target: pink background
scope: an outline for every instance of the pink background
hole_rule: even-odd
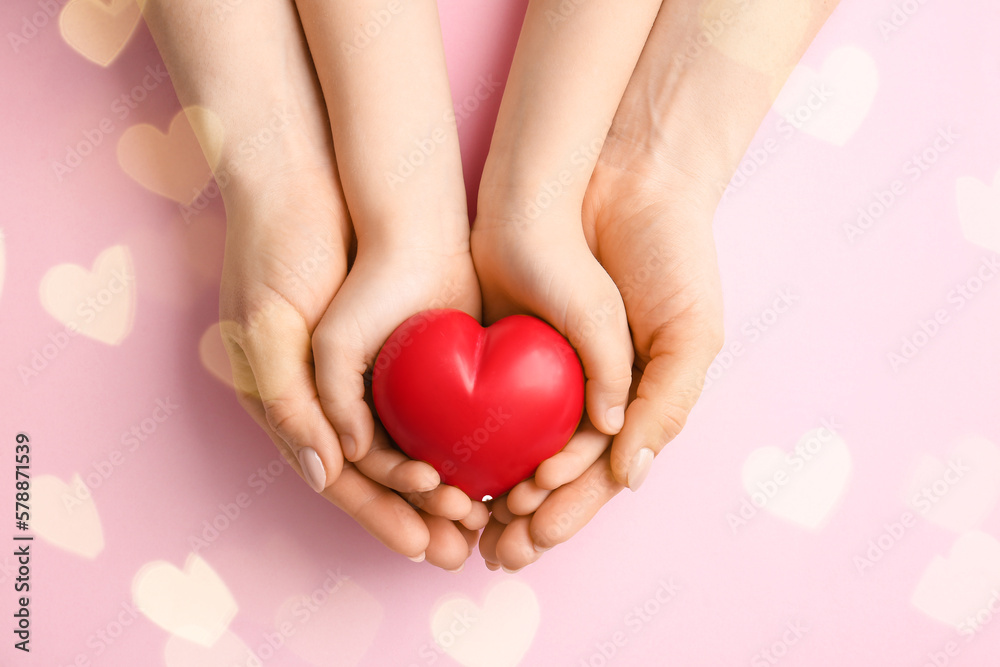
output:
[[[159,86],[122,122],[108,108],[161,59],[142,23],[108,68],[87,60],[65,42],[54,17],[16,49],[5,36],[0,57],[5,106],[0,134],[5,268],[0,275],[0,436],[4,470],[13,471],[15,433],[31,434],[33,479],[32,654],[12,650],[14,558],[0,555],[0,665],[240,665],[240,641],[271,665],[856,665],[998,665],[1000,624],[987,604],[1000,585],[1000,409],[1000,280],[989,280],[960,308],[953,292],[1000,251],[1000,77],[996,5],[988,0],[925,3],[887,40],[878,29],[892,2],[844,2],[801,62],[834,90],[821,124],[784,135],[777,108],[767,117],[715,222],[726,301],[727,341],[743,343],[742,354],[714,365],[712,381],[682,436],[659,458],[641,493],[618,496],[581,534],[517,575],[487,572],[477,554],[457,576],[390,553],[288,471],[258,487],[254,473],[281,457],[199,357],[199,339],[216,320],[224,215],[219,199],[185,226],[177,204],[140,186],[118,165],[115,145],[128,126],[145,122],[164,130],[181,107],[168,83]],[[125,245],[135,270],[131,328],[117,345],[79,334],[52,348],[65,326],[43,306],[43,277],[59,264],[90,268],[103,250]],[[525,2],[441,0],[454,99],[461,104],[484,76],[505,77]],[[770,461],[825,421],[834,424],[815,460],[735,531],[729,517],[774,468]],[[215,584],[172,599],[196,536],[242,493],[252,500],[199,554]],[[317,591],[329,570],[346,579],[274,652],[267,649],[288,599]],[[460,126],[467,178],[477,183],[500,96],[498,91]],[[51,166],[107,116],[115,129],[61,182]],[[853,243],[843,228],[898,178],[906,191]],[[920,487],[945,478],[933,458],[967,468],[928,513],[911,504]],[[911,360],[895,369],[889,358],[940,309],[947,318]],[[123,450],[122,435],[153,416],[157,398],[179,405],[133,452]],[[949,126],[958,137],[915,182],[906,164]],[[0,7],[0,26],[7,35],[40,10],[33,0],[11,0]],[[66,507],[59,489],[77,474],[96,481],[84,506]],[[452,636],[434,629],[435,615],[448,626],[463,597],[476,622]],[[983,610],[980,631],[968,636],[946,621]],[[834,53],[851,55],[850,76],[840,79],[823,62]],[[880,538],[892,547],[868,568],[857,564]],[[796,82],[782,94],[794,110],[810,93]],[[37,352],[49,357],[37,375],[21,377]],[[793,305],[768,311],[784,290]],[[13,494],[12,473],[5,473],[0,495]],[[899,539],[887,531],[910,512]],[[203,634],[202,645],[189,640],[192,625]]]

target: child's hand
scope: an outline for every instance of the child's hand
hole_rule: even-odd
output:
[[[581,358],[586,378],[586,411],[603,432],[616,433],[622,426],[632,366],[632,348],[621,298],[613,282],[588,249],[578,219],[561,225],[547,219],[545,226],[532,224],[526,227],[511,218],[492,219],[482,212],[473,227],[472,250],[483,293],[486,322],[492,322],[513,313],[530,313],[542,318],[567,337]]]
[[[603,433],[614,434],[622,427],[631,374],[633,353],[623,305],[616,286],[588,248],[581,226],[581,205],[598,153],[660,3],[652,0],[623,3],[606,0],[581,4],[566,22],[553,27],[549,16],[559,8],[559,0],[534,0],[529,3],[504,94],[480,188],[477,219],[473,229],[472,250],[483,293],[486,322],[521,311],[545,319],[569,340],[582,359],[586,381],[586,411],[592,423]]]
[[[396,327],[413,315],[430,308],[457,308],[478,319],[480,312],[480,292],[466,240],[465,247],[451,248],[361,247],[348,276],[313,335],[313,350],[316,360],[316,377],[320,400],[327,416],[337,432],[346,458],[355,461],[365,456],[371,443],[374,423],[372,412],[365,400],[365,374],[373,368],[379,349]]]

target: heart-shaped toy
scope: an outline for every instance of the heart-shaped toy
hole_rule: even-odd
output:
[[[565,338],[543,321],[526,315],[509,316],[486,328],[466,313],[448,308],[421,312],[402,323],[387,340],[376,360],[373,376],[373,394],[376,410],[387,432],[409,457],[430,463],[439,473],[443,483],[457,486],[475,500],[500,495],[531,475],[540,463],[564,448],[580,422],[584,403],[584,374],[577,354]]]

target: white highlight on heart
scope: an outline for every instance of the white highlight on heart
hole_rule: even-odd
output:
[[[956,190],[958,213],[964,237],[972,243],[1000,253],[1000,171],[998,171],[991,186],[971,176],[959,177],[956,182]]]
[[[947,557],[935,556],[921,577],[911,596],[911,604],[930,617],[957,628],[964,634],[975,631],[988,617],[1000,614],[1000,542],[989,534],[973,530],[960,536],[953,544]]]
[[[119,245],[104,250],[95,260],[92,269],[69,263],[57,265],[46,272],[40,284],[40,301],[45,310],[65,326],[70,333],[77,332],[98,341],[111,345],[119,345],[132,329],[135,300],[135,279],[131,254],[127,246]]]
[[[809,529],[818,529],[830,515],[846,490],[852,466],[850,451],[841,437],[826,425],[806,432],[790,453],[773,446],[765,447],[752,451],[743,465],[742,481],[755,506],[761,507],[772,515]]]
[[[533,589],[519,580],[513,579],[495,585],[487,594],[481,608],[465,596],[450,597],[439,603],[431,619],[431,628],[434,640],[448,655],[466,667],[513,667],[519,664],[534,640],[540,620],[540,608]]]
[[[855,133],[867,116],[879,87],[878,71],[874,59],[860,47],[848,45],[839,48],[829,54],[819,71],[801,64],[796,66],[773,104],[773,109],[791,125],[819,139],[842,147]]]
[[[925,455],[919,458],[909,478],[906,490],[907,502],[930,521],[960,534],[977,528],[992,513],[1000,499],[1000,448],[990,441],[981,437],[969,437],[958,443],[946,461]]]
[[[137,608],[152,621],[170,633],[205,647],[210,647],[215,644],[227,629],[238,608],[237,604],[225,583],[209,565],[195,553],[190,553],[182,571],[167,561],[154,561],[146,564],[136,574],[132,583],[133,600]]]
[[[38,536],[60,548],[88,559],[93,559],[103,550],[105,545],[100,517],[94,499],[78,474],[74,474],[68,485],[57,477],[50,475],[40,475],[31,480],[31,526]]]

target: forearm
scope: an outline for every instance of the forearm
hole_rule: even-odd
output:
[[[330,162],[329,131],[316,80],[309,66],[305,41],[293,7],[280,3],[246,3],[215,12],[197,0],[148,0],[143,4],[144,16],[160,52],[182,106],[204,108],[221,123],[213,128],[195,121],[195,129],[207,154],[219,151],[218,161],[214,166],[224,191],[229,187],[257,188],[273,178],[276,170],[306,168]]]
[[[560,12],[561,0],[532,0],[529,4],[509,76],[484,173],[480,194],[480,210],[491,210],[502,200],[504,205],[528,211],[544,185],[557,183],[562,193],[550,207],[578,208],[603,142],[660,4],[659,0],[593,0],[572,4],[573,11]]]
[[[433,0],[361,0],[353,2],[330,2],[326,0],[298,0],[297,4],[325,94],[337,158],[347,201],[353,217],[360,250],[372,243],[421,243],[450,249],[455,242],[467,245],[468,223],[459,147],[436,4]]]
[[[642,156],[654,176],[667,180],[679,174],[725,186],[783,84],[839,0],[666,0],[657,18],[609,134],[609,149],[601,159],[637,165],[636,155]]]

